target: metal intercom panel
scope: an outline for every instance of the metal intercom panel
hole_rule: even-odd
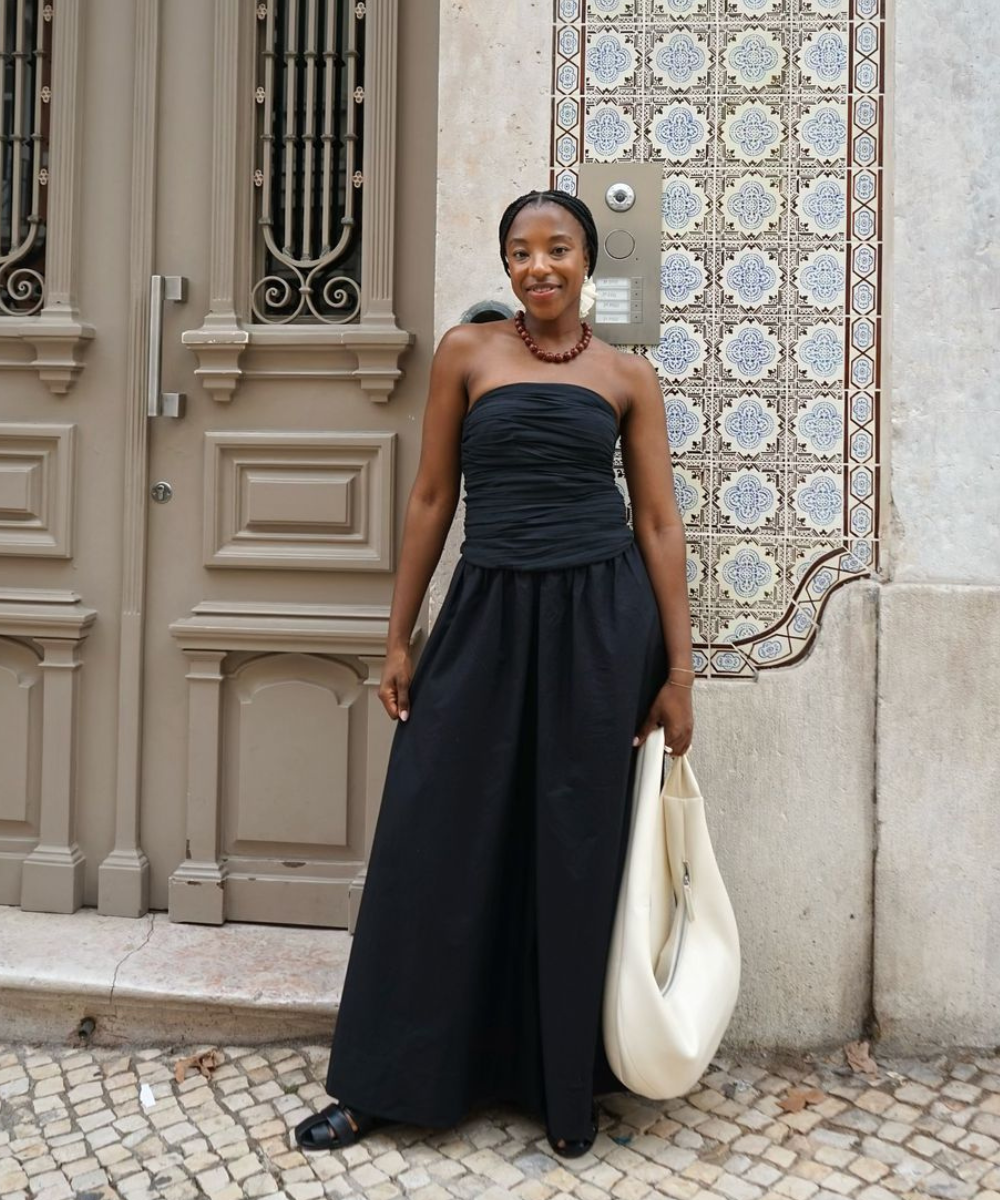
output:
[[[599,296],[589,318],[597,336],[612,344],[654,344],[660,340],[661,213],[662,195],[662,163],[580,163],[578,195],[591,209],[599,232],[600,252],[593,278]]]

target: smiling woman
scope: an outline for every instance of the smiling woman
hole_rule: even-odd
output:
[[[409,500],[380,697],[397,726],[331,1052],[326,1089],[338,1101],[297,1127],[297,1140],[307,1150],[346,1145],[388,1121],[451,1128],[478,1104],[513,1102],[543,1121],[553,1150],[569,1158],[586,1152],[596,1135],[595,1093],[621,1090],[604,1056],[600,1021],[605,965],[627,841],[636,746],[658,725],[675,755],[687,751],[692,735],[690,640],[683,529],[675,504],[662,396],[649,363],[599,342],[579,316],[581,289],[598,253],[590,210],[573,196],[535,191],[514,201],[500,222],[501,256],[522,309],[512,319],[456,327],[443,337],[433,364],[418,474]],[[415,670],[410,661],[409,634],[454,515],[463,473],[466,487],[465,541],[441,610]],[[612,467],[619,435],[634,514],[630,528]]]

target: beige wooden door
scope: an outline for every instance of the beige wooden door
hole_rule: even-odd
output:
[[[177,921],[245,920],[352,926],[376,816],[392,727],[377,698],[402,508],[415,469],[432,331],[436,27],[386,0],[347,4],[326,0],[138,0],[134,5],[58,0],[51,22],[54,71],[72,33],[77,105],[61,115],[75,137],[76,182],[62,202],[72,226],[63,326],[79,326],[63,355],[66,390],[54,396],[41,370],[22,363],[5,391],[0,437],[0,717],[8,712],[0,808],[0,902],[68,911],[82,901],[119,916],[166,908]],[[21,495],[62,519],[41,556],[24,536],[6,557],[2,536]],[[406,195],[405,238],[395,238],[395,196]],[[50,129],[50,155],[65,157],[66,128]],[[33,314],[41,340],[46,313]]]

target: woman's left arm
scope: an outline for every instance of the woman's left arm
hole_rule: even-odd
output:
[[[643,557],[659,609],[670,671],[638,732],[635,744],[641,744],[656,725],[663,724],[666,744],[675,756],[686,753],[691,743],[693,730],[691,629],[686,577],[686,547],[684,527],[676,504],[663,397],[655,371],[647,360],[634,355],[629,365],[632,399],[622,431],[622,457],[632,509],[633,531]]]

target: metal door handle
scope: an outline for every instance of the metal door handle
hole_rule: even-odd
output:
[[[149,339],[148,356],[147,415],[152,417],[159,416],[178,418],[184,416],[186,397],[184,393],[172,392],[161,392],[163,312],[164,299],[181,302],[186,301],[187,279],[180,276],[166,276],[154,274],[151,278]]]

